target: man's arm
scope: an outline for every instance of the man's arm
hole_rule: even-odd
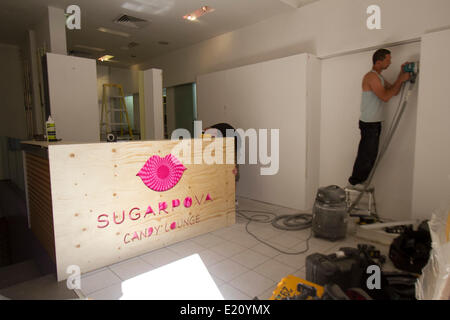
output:
[[[371,90],[380,99],[385,102],[388,102],[392,97],[397,95],[400,91],[402,83],[408,80],[410,76],[408,73],[401,72],[393,85],[389,84],[389,88],[384,88],[378,76],[373,73],[368,75],[368,83]]]
[[[389,89],[393,88],[393,85],[391,84],[386,80],[384,81],[385,85],[385,89]],[[397,96],[399,94],[401,87],[401,85],[398,90],[398,91],[395,92],[394,96]]]
[[[391,84],[385,79],[384,78],[384,82],[385,86],[384,84],[385,89],[389,89],[392,88],[392,84]]]
[[[385,88],[388,90],[395,88],[393,87],[395,86],[391,84],[385,80]],[[394,91],[394,96],[397,96],[399,93],[401,89],[401,85],[395,90]],[[401,74],[401,72],[399,75],[400,78]],[[403,66],[402,67],[403,69]],[[409,77],[408,78],[409,80]]]
[[[389,83],[386,79],[384,79],[385,89],[387,89],[388,90],[393,88],[393,85]],[[400,72],[399,77],[402,75],[404,66],[410,62],[404,62],[406,63],[402,64]],[[394,96],[397,96],[400,91],[401,87],[401,85],[395,93]],[[409,81],[409,78],[408,79]]]

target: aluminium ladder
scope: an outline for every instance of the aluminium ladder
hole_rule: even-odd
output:
[[[103,90],[102,105],[100,125],[100,139],[102,139],[102,132],[105,127],[105,132],[106,138],[110,133],[114,134],[114,132],[119,130],[113,130],[113,127],[120,127],[120,136],[123,137],[124,135],[124,126],[127,126],[130,140],[134,140],[131,126],[127,110],[123,88],[121,84],[116,84],[104,83],[103,86]],[[109,87],[109,90],[113,89],[117,89],[119,94],[115,96],[111,95],[108,98],[107,92]],[[114,106],[109,106],[113,99],[118,99],[119,103],[119,107]],[[120,112],[120,119],[118,123],[115,115],[116,112]],[[124,113],[126,122],[124,122]]]

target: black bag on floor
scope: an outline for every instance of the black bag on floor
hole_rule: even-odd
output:
[[[382,275],[386,282],[387,287],[384,290],[390,300],[415,300],[415,284],[418,278],[409,273],[395,272],[383,272]]]
[[[348,288],[356,287],[360,287],[367,267],[370,263],[365,256],[361,254],[361,251],[355,248],[344,248],[339,248],[339,253],[327,255],[316,253],[307,256],[306,261],[306,280],[323,286],[327,284],[334,283],[344,290]]]
[[[358,244],[358,248],[340,248],[338,252],[333,254],[327,255],[316,253],[309,255],[306,259],[306,280],[323,286],[336,284],[346,293],[348,289],[359,288],[365,292],[373,299],[378,300],[390,300],[394,296],[390,294],[389,284],[382,271],[380,275],[380,289],[375,289],[369,290],[367,287],[367,280],[370,275],[367,271],[368,266],[373,265],[380,266],[385,261],[385,257],[380,254],[380,252],[370,245]],[[379,263],[375,262],[377,259]]]
[[[411,229],[408,229],[393,241],[390,247],[389,256],[396,268],[401,270],[418,274],[421,274],[423,267],[428,263],[431,246],[431,239],[429,231],[423,227],[415,231]]]

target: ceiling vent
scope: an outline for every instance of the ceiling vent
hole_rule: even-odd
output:
[[[128,15],[124,14],[123,14],[116,18],[113,22],[122,26],[130,28],[139,29],[146,27],[150,22],[147,20],[142,19]]]

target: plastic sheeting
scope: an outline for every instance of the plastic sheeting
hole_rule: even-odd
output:
[[[450,204],[447,205],[433,212],[431,219],[428,223],[430,230],[432,242],[432,248],[430,254],[430,258],[427,265],[422,269],[422,274],[416,283],[416,298],[419,300],[450,300],[450,212]]]

